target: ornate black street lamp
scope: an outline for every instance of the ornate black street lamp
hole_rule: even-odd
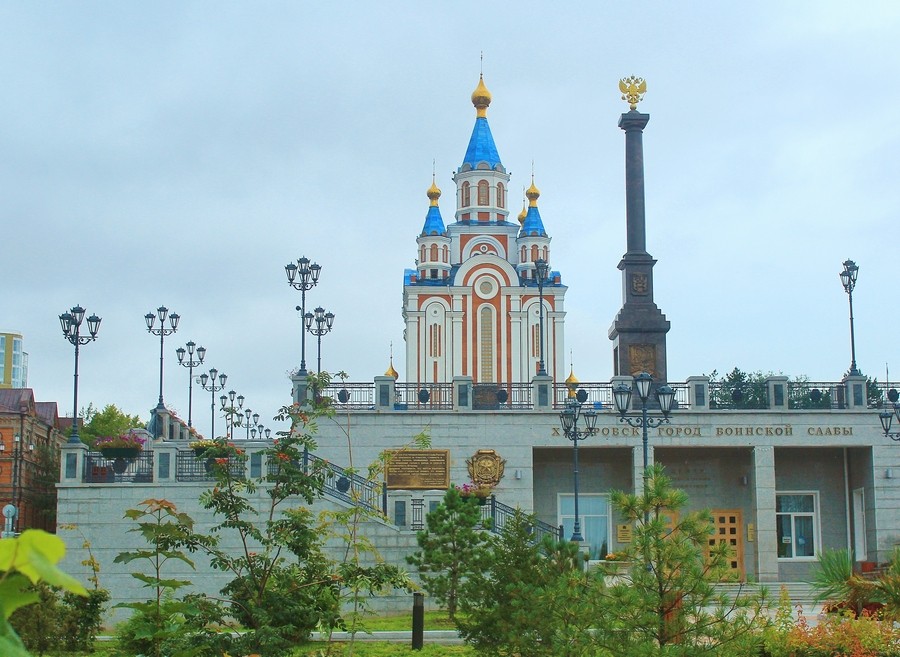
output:
[[[76,444],[80,442],[78,431],[78,388],[79,354],[80,347],[96,339],[100,324],[102,319],[94,314],[87,318],[88,335],[83,337],[80,333],[80,328],[84,319],[85,309],[79,305],[60,315],[59,318],[64,338],[75,346],[73,418],[71,432],[67,443]]]
[[[858,267],[853,260],[848,260],[843,263],[844,269],[839,274],[844,290],[847,292],[849,301],[850,319],[851,357],[851,364],[848,374],[851,376],[859,376],[860,372],[857,368],[855,353],[855,345],[854,324],[852,298],[852,293],[855,287],[858,275]]]
[[[211,368],[208,375],[206,373],[202,374],[198,377],[198,381],[203,389],[211,392],[211,439],[215,439],[215,432],[214,428],[215,420],[215,393],[224,389],[227,381],[227,375],[223,373],[219,374],[217,369]],[[217,376],[219,384],[216,384]]]
[[[629,417],[625,415],[629,409],[632,393],[632,387],[624,383],[617,386],[613,391],[615,406],[620,415],[619,421],[642,430],[643,460],[643,472],[645,489],[648,470],[648,429],[657,427],[663,424],[669,423],[669,416],[674,401],[675,391],[668,385],[659,386],[656,391],[657,398],[663,417],[649,417],[647,404],[653,380],[650,374],[643,372],[635,376],[634,383],[641,401],[641,417]],[[649,519],[645,512],[645,522]]]
[[[232,390],[226,395],[220,396],[221,409],[226,417],[226,438],[231,440],[235,423],[235,417],[241,417],[240,413],[245,399],[244,395],[236,395],[236,391]]]
[[[539,350],[540,356],[538,372],[538,376],[546,376],[547,372],[545,367],[544,350],[544,321],[543,288],[548,281],[549,265],[544,259],[537,259],[535,263],[534,276],[539,289],[539,337],[540,345]]]
[[[575,517],[571,542],[580,542],[584,541],[581,530],[579,511],[579,493],[578,476],[579,472],[578,451],[578,442],[593,434],[596,427],[597,415],[594,410],[589,410],[582,413],[581,409],[588,396],[586,390],[578,390],[575,399],[569,399],[566,403],[566,409],[560,412],[560,419],[564,435],[573,442],[574,507]],[[584,419],[585,428],[581,431],[578,427],[579,417]]]
[[[334,314],[330,312],[326,312],[322,307],[316,307],[314,313],[306,313],[304,316],[306,330],[317,337],[317,373],[321,373],[321,337],[331,331],[334,320]],[[297,310],[301,310],[298,306]]]
[[[258,424],[259,414],[254,412],[249,408],[244,411],[244,424],[246,428],[246,439],[249,440],[250,438],[250,430]]]
[[[315,263],[310,264],[310,260],[304,256],[297,260],[297,264],[291,263],[285,266],[285,270],[289,285],[301,292],[301,317],[305,316],[305,296],[307,291],[316,286],[320,275],[321,266]],[[305,331],[301,331],[301,363],[298,375],[305,378],[307,374],[305,356]]]
[[[888,393],[888,399],[893,403],[893,412],[886,410],[881,412],[879,416],[885,436],[890,438],[895,441],[900,441],[900,432],[891,432],[891,426],[895,414],[900,420],[900,404],[897,403],[898,399],[898,395],[896,389],[891,389]]]
[[[164,409],[163,396],[164,351],[164,340],[165,336],[173,334],[176,332],[180,317],[176,312],[169,315],[167,307],[162,306],[157,309],[157,316],[152,313],[145,314],[145,319],[148,332],[152,334],[160,337],[160,364],[158,409]],[[155,322],[158,317],[160,323],[159,327],[155,329]],[[166,327],[166,321],[167,317],[169,321],[169,328]]]
[[[189,369],[189,401],[188,426],[192,427],[192,406],[193,368],[203,364],[206,352],[206,348],[201,346],[196,348],[197,361],[193,360],[196,344],[192,341],[188,341],[186,347],[181,347],[176,350],[179,364]],[[187,353],[187,360],[184,359]]]

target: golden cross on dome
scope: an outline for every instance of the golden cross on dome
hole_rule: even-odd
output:
[[[622,93],[622,100],[628,102],[631,110],[636,110],[638,104],[642,99],[647,90],[646,82],[643,78],[632,76],[619,80],[619,88]]]

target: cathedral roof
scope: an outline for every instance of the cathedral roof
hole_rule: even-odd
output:
[[[436,235],[444,235],[446,232],[445,228],[438,205],[438,200],[441,194],[440,190],[437,186],[434,180],[432,186],[427,190],[427,195],[430,200],[430,206],[426,216],[421,236]]]
[[[476,121],[461,168],[461,170],[478,168],[479,163],[486,163],[491,170],[498,165],[502,166],[500,158],[486,116],[486,111],[491,101],[491,95],[484,84],[483,78],[480,78],[478,86],[472,95],[472,101],[477,111]]]
[[[537,200],[540,196],[540,192],[533,182],[526,192],[526,196],[529,202],[529,206],[520,231],[520,237],[529,236],[537,236],[546,237],[547,235],[537,205]]]

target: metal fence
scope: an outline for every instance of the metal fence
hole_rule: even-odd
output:
[[[494,533],[501,533],[507,521],[515,515],[517,509],[497,501],[493,494],[481,508],[483,519],[490,520],[489,529]],[[550,536],[557,540],[562,540],[562,526],[557,527],[535,519],[532,525],[532,532],[536,542],[542,541],[544,536]]]
[[[176,456],[175,480],[180,482],[203,481],[215,481],[215,467],[227,467],[232,477],[238,479],[246,478],[246,459],[242,457],[233,457],[226,459],[205,458],[197,455],[191,450],[180,450]],[[228,462],[218,463],[224,460]]]
[[[305,451],[303,465],[305,469],[311,467],[323,467],[325,471],[324,493],[353,505],[358,505],[387,516],[387,492],[386,485],[382,482],[373,482],[310,453]]]
[[[82,479],[84,483],[129,483],[152,482],[154,469],[154,454],[152,450],[143,450],[136,457],[122,458],[108,458],[97,452],[90,451],[85,455]]]

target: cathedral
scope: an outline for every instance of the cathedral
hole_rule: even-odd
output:
[[[402,283],[406,375],[393,370],[363,382],[338,381],[314,393],[332,401],[337,412],[319,422],[316,453],[307,456],[324,460],[331,473],[317,509],[334,509],[362,503],[380,514],[363,529],[385,560],[401,565],[416,546],[416,533],[450,486],[470,483],[491,493],[483,512],[497,529],[517,508],[534,515],[536,531],[579,542],[589,561],[600,562],[632,542],[632,528],[610,504],[610,491],[640,492],[647,463],[661,463],[674,485],[688,493],[689,509],[709,509],[715,521],[710,543],[725,542],[731,547],[730,567],[737,580],[803,585],[824,549],[850,548],[861,569],[885,563],[900,540],[900,452],[879,425],[879,411],[891,396],[854,371],[831,383],[800,383],[769,375],[758,405],[741,404],[743,391],[699,375],[672,382],[666,368],[666,337],[670,324],[654,301],[653,258],[646,250],[643,133],[650,117],[636,109],[646,85],[636,77],[619,83],[630,110],[619,115],[618,128],[624,133],[625,251],[617,266],[622,276],[622,307],[612,315],[607,342],[589,357],[604,361],[612,352],[613,376],[609,382],[579,383],[564,365],[565,285],[553,262],[535,180],[528,181],[525,208],[510,221],[509,178],[487,120],[491,95],[481,78],[471,98],[477,115],[463,160],[454,174],[454,216],[445,223],[436,179],[427,191],[429,205]],[[136,545],[121,522],[123,510],[163,494],[187,514],[207,518],[196,501],[211,482],[188,446],[190,437],[164,418],[161,434],[135,460],[109,463],[82,444],[62,446],[58,515],[60,522],[77,525],[104,561],[104,577],[120,602],[142,598],[140,587],[112,557],[124,546]],[[267,440],[244,440],[246,477],[259,480],[267,470]],[[373,482],[345,469],[350,463],[373,463],[391,453],[383,478]],[[78,565],[87,555],[76,547],[67,558],[66,568],[86,579],[91,573]],[[305,403],[313,393],[306,380],[294,375],[294,402]],[[195,578],[196,589],[214,594],[219,587],[211,574]],[[429,434],[428,450],[407,449],[413,435]],[[571,414],[576,409],[595,426],[578,425]],[[402,610],[409,602],[402,597],[384,604]]]
[[[550,241],[538,208],[539,191],[533,180],[526,192],[527,204],[515,220],[510,220],[509,197],[510,177],[502,162],[487,119],[491,95],[481,78],[471,98],[476,110],[475,124],[462,162],[452,179],[456,186],[453,222],[445,225],[439,206],[441,191],[433,182],[427,193],[430,203],[417,244],[416,268],[405,270],[403,284],[403,312],[406,346],[406,381],[412,383],[450,383],[454,376],[468,376],[477,384],[528,383],[537,374],[547,374],[560,381],[564,364],[564,299],[566,290],[559,272],[550,269]]]

